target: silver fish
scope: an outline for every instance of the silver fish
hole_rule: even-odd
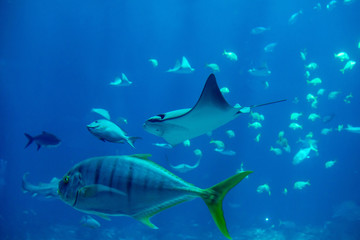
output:
[[[226,225],[222,209],[222,202],[227,192],[235,186],[252,171],[238,173],[216,185],[206,189],[202,189],[186,182],[172,173],[148,159],[151,156],[147,154],[138,154],[129,156],[110,156],[90,158],[79,163],[69,170],[59,183],[58,192],[61,199],[66,203],[78,210],[90,214],[95,214],[103,217],[116,216],[129,216],[140,221],[153,229],[158,229],[150,220],[151,217],[168,208],[189,200],[199,197],[203,199],[207,205],[216,224],[222,233],[228,238],[230,238]]]
[[[30,183],[26,179],[29,173],[25,173],[23,176],[22,183],[22,188],[24,192],[29,192],[34,197],[38,195],[43,196],[47,198],[58,198],[58,194],[57,192],[58,186],[60,179],[54,177],[49,183],[39,183],[38,185],[34,185]]]

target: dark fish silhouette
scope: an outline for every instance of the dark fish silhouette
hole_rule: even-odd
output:
[[[25,147],[26,149],[34,140],[37,146],[37,150],[38,150],[42,147],[40,146],[49,147],[54,147],[58,146],[61,142],[61,140],[59,139],[54,135],[50,133],[43,131],[40,135],[33,137],[26,133],[23,134],[28,138],[28,142]]]

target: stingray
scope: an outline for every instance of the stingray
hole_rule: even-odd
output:
[[[270,104],[281,102],[286,100],[281,100],[258,105],[253,105],[249,107],[234,107],[228,104],[220,91],[214,74],[210,74],[206,82],[200,97],[199,99],[193,108],[181,109],[157,115],[146,120],[144,124],[144,129],[150,133],[163,138],[167,142],[173,146],[183,142],[184,140],[191,139],[209,132],[233,120],[242,113],[249,113],[252,108],[258,107]]]
[[[182,73],[192,73],[195,69],[192,68],[189,63],[187,59],[183,56],[182,59],[181,64],[178,60],[176,63],[174,67],[174,68],[167,70],[167,72]]]

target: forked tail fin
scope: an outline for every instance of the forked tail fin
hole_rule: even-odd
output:
[[[205,202],[209,209],[214,221],[219,229],[223,234],[223,235],[229,239],[231,239],[227,229],[226,224],[223,213],[222,203],[225,196],[228,192],[230,190],[234,187],[240,182],[248,175],[253,171],[245,171],[236,174],[229,178],[209,188],[204,190],[203,194],[201,196]]]
[[[134,148],[135,148],[134,144],[136,140],[141,139],[141,137],[129,137],[127,141],[129,145],[133,147]]]
[[[28,141],[28,142],[24,148],[27,148],[33,141],[34,140],[33,137],[26,133],[23,134],[27,137]]]

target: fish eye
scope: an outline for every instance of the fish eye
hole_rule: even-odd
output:
[[[63,181],[66,185],[69,181],[69,176],[66,176],[63,178]]]

